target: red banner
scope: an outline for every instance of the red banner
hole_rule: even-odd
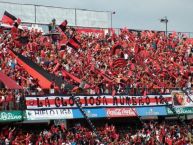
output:
[[[100,29],[96,29],[82,28],[77,28],[77,30],[76,28],[77,32],[82,33],[89,33],[100,34],[104,34],[104,30]]]

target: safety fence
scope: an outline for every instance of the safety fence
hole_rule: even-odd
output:
[[[52,19],[54,18],[57,20],[57,24],[59,24],[65,19],[69,20],[68,21],[69,25],[74,26],[100,27],[105,28],[111,27],[111,19],[112,13],[109,11],[98,11],[82,9],[70,8],[59,7],[49,6],[40,5],[28,4],[22,4],[10,2],[0,2],[0,16],[2,16],[5,10],[6,10],[18,17],[24,22],[34,24],[32,23],[39,24],[49,24]]]

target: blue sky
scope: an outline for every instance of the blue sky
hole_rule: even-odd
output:
[[[168,26],[168,30],[173,31],[189,32],[193,32],[193,0],[69,0],[13,0],[0,0],[1,1],[34,4],[47,5],[64,7],[71,8],[76,8],[96,10],[109,11],[114,11],[117,13],[113,17],[113,26],[118,28],[123,27],[127,27],[133,29],[142,29],[161,30],[165,30],[165,25],[159,22],[159,19],[167,15],[169,21]]]

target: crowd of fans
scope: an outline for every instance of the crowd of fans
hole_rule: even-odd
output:
[[[3,89],[1,90],[0,91],[0,110],[5,110],[3,111],[10,110],[20,110],[24,109],[24,93],[21,91],[13,90]]]
[[[23,90],[16,90],[0,89],[0,110],[22,109],[21,102],[23,102],[23,95],[35,90],[41,93],[42,89],[39,83],[38,79],[33,78],[23,67],[17,63],[17,59],[12,54],[12,50],[29,58],[50,73],[60,76],[68,83],[71,84],[82,93],[90,94],[111,93],[141,94],[145,95],[151,93],[170,93],[171,89],[180,88],[192,89],[192,84],[193,80],[192,76],[193,58],[193,41],[189,39],[183,34],[173,33],[166,35],[162,32],[148,31],[130,31],[127,29],[122,29],[118,35],[112,29],[106,34],[80,33],[73,28],[67,26],[67,21],[65,21],[66,26],[60,27],[56,26],[54,21],[50,26],[50,33],[46,35],[39,31],[35,30],[19,29],[16,25],[9,31],[3,31],[0,35],[0,71],[15,81],[19,85],[23,87]],[[26,144],[30,145],[34,144],[39,145],[56,145],[63,144],[67,145],[90,144],[128,145],[129,144],[152,145],[156,144],[181,145],[189,144],[193,143],[193,129],[192,122],[187,123],[186,125],[175,122],[160,122],[149,122],[144,124],[139,128],[135,129],[131,128],[126,128],[119,129],[112,125],[107,125],[96,128],[103,141],[98,140],[97,135],[88,128],[78,125],[70,129],[66,129],[63,124],[56,126],[52,125],[48,128],[43,130],[33,130],[24,132],[23,130],[15,126],[12,128],[6,127],[0,128],[0,144],[11,144],[15,145]],[[58,86],[59,90],[64,90],[65,84]],[[50,87],[52,89],[56,88],[53,82]],[[74,45],[68,45],[73,41]]]
[[[142,92],[152,89],[159,88],[182,88],[184,87],[191,88],[192,82],[191,68],[193,63],[193,59],[192,55],[193,49],[193,43],[185,36],[177,33],[173,33],[167,36],[163,32],[147,31],[130,31],[126,29],[121,29],[119,36],[112,31],[110,33],[104,34],[78,33],[74,28],[66,27],[63,31],[58,27],[54,27],[54,32],[60,32],[54,38],[53,35],[45,36],[40,32],[36,30],[30,30],[25,29],[21,30],[15,27],[13,27],[10,32],[3,33],[0,37],[0,67],[1,71],[13,79],[20,85],[27,89],[39,88],[38,81],[28,74],[23,67],[18,65],[16,59],[10,53],[9,48],[29,58],[46,70],[59,76],[63,76],[69,83],[84,89],[88,94],[105,93],[109,93],[115,91],[116,93],[129,92],[131,88],[141,88]],[[70,47],[68,43],[72,38],[77,40],[78,46],[74,47]],[[66,72],[75,77],[77,79],[74,79],[65,73]]]
[[[186,87],[191,88],[192,82],[191,67],[193,63],[192,53],[193,49],[192,42],[189,41],[186,36],[177,33],[173,33],[167,36],[163,32],[145,31],[140,32],[134,31],[129,31],[123,28],[118,36],[112,30],[110,34],[103,34],[78,33],[75,29],[67,28],[63,31],[58,27],[54,27],[56,32],[60,33],[54,37],[52,35],[48,36],[43,36],[42,33],[34,30],[31,31],[25,30],[4,35],[1,40],[2,46],[6,54],[6,58],[3,61],[8,63],[6,67],[1,69],[11,77],[15,77],[16,82],[20,78],[23,86],[28,86],[34,83],[33,78],[20,67],[18,69],[14,58],[7,57],[6,49],[10,48],[29,58],[51,73],[54,73],[59,76],[63,75],[64,79],[68,81],[68,83],[84,88],[89,94],[117,92],[117,93],[128,92],[130,88],[142,88],[142,90],[160,88],[181,88]],[[23,35],[27,37],[29,42],[18,44],[14,41],[12,35]],[[79,46],[75,48],[69,46],[68,43],[72,38],[76,39]],[[78,79],[73,79],[64,73],[64,71],[76,77]],[[35,81],[35,85],[38,86],[38,81]],[[19,74],[11,76],[15,70],[14,74]],[[80,78],[80,82],[76,81]]]
[[[107,34],[85,33],[79,32],[75,29],[67,26],[67,21],[65,21],[65,29],[61,29],[61,27],[55,26],[55,22],[51,24],[49,35],[43,35],[43,33],[37,30],[20,29],[15,26],[9,31],[2,31],[0,35],[0,71],[2,72],[12,79],[16,81],[17,84],[23,87],[25,93],[30,94],[35,90],[37,92],[42,93],[42,89],[37,79],[33,78],[24,68],[17,63],[17,59],[13,56],[11,50],[21,54],[24,56],[29,58],[50,73],[52,73],[58,76],[62,76],[65,81],[75,86],[84,93],[90,94],[109,93],[121,93],[143,95],[153,93],[170,93],[172,89],[179,88],[185,88],[192,89],[192,75],[193,59],[192,55],[193,51],[193,42],[184,35],[179,33],[172,33],[166,36],[163,32],[149,31],[130,31],[127,29],[121,29],[120,33],[116,34],[112,29]],[[11,102],[6,105],[2,105],[2,108],[12,108],[13,104],[12,101],[14,97],[6,97],[11,95],[10,91],[2,90],[1,93],[0,105],[3,102]],[[73,39],[77,43],[75,47],[70,46],[69,43]],[[64,89],[65,85],[64,83],[60,86],[58,86],[60,90]],[[51,89],[55,88],[54,83],[53,82]]]
[[[170,122],[168,121],[156,122],[158,121],[150,121],[137,126],[131,127],[129,124],[124,126],[116,126],[107,124],[97,127],[97,132],[100,134],[101,141],[93,131],[86,127],[82,125],[78,124],[71,128],[67,129],[65,128],[64,124],[56,125],[50,125],[49,127],[42,129],[33,129],[28,126],[28,130],[21,128],[23,127],[11,126],[13,127],[8,126],[1,128],[0,135],[0,143],[7,145],[11,144],[14,145],[20,145],[24,144],[29,145],[100,145],[104,144],[113,145],[158,145],[162,144],[171,145],[191,145],[193,142],[193,128],[192,121],[187,122],[186,125],[184,125],[175,121]]]
[[[33,90],[33,88],[38,88],[38,85],[37,80],[30,76],[24,68],[18,64],[16,58],[14,58],[9,49],[13,43],[14,39],[13,41],[11,34],[7,32],[5,33],[0,34],[0,71],[6,75],[10,78],[14,80],[18,85],[22,86],[23,90],[14,90],[7,88],[4,85],[1,89],[0,87],[0,110],[10,110],[21,109],[21,103],[23,99],[22,99],[24,94],[29,94],[30,90]]]
[[[14,42],[13,36],[11,35],[11,31],[9,32],[5,32],[7,33],[0,34],[0,71],[5,74],[12,79],[16,81],[17,84],[23,87],[23,89],[28,90],[33,90],[33,88],[38,88],[38,80],[33,78],[23,67],[18,64],[16,58],[13,57],[13,55],[11,55],[11,53],[10,49],[17,46]]]

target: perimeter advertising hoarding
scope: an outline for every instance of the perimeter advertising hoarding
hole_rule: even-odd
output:
[[[180,107],[176,107],[174,108],[177,114],[193,114],[193,108],[189,107],[183,107],[185,108]],[[173,115],[173,113],[170,108],[167,108],[167,114],[169,115]]]
[[[167,117],[166,115],[165,120],[178,120],[178,117],[176,116],[171,116]],[[186,119],[186,115],[182,115],[181,117],[180,115],[180,119],[186,120],[184,119]]]
[[[73,116],[72,109],[49,109],[47,110],[26,110],[25,113],[26,113],[25,120],[45,120],[60,119],[69,119],[73,118]]]
[[[117,95],[113,97],[110,95],[90,95],[75,96],[77,100],[81,105],[82,107],[86,108],[105,107],[103,108],[114,107],[133,107],[152,106],[160,106],[166,105],[165,100],[167,100],[168,104],[172,104],[172,99],[171,94],[167,94],[169,95],[162,95],[164,96],[156,95],[138,96],[118,95]],[[40,109],[60,109],[65,108],[63,109],[70,108],[77,108],[77,107],[72,96],[67,96],[63,95],[65,96],[26,96],[26,103],[27,109],[33,110]]]
[[[128,117],[137,116],[136,109],[137,108],[106,108],[107,117]]]
[[[136,108],[137,114],[140,116],[158,116],[167,115],[166,108],[164,107],[138,107],[140,108]]]
[[[22,114],[23,116],[22,111],[3,111],[1,112],[0,113],[0,122],[4,122],[15,121],[21,121],[22,119]]]
[[[83,108],[83,109],[88,117],[91,118],[101,118],[112,117],[110,118],[119,117],[134,117],[138,115],[141,116],[154,116],[167,115],[165,107],[139,107],[135,108],[88,108]],[[49,109],[45,110],[26,110],[24,119],[27,120],[47,120],[66,119],[71,119],[84,118],[84,117],[79,109]]]
[[[193,119],[193,115],[187,115],[186,118],[187,116],[187,120]]]
[[[94,108],[96,109],[83,109],[88,117],[91,118],[100,118],[108,116],[106,114],[106,110],[103,108],[96,108],[98,109]],[[84,118],[82,114],[79,109],[74,109],[72,110],[73,114],[73,118]]]
[[[143,120],[157,120],[158,118],[158,116],[141,116],[140,118]]]

